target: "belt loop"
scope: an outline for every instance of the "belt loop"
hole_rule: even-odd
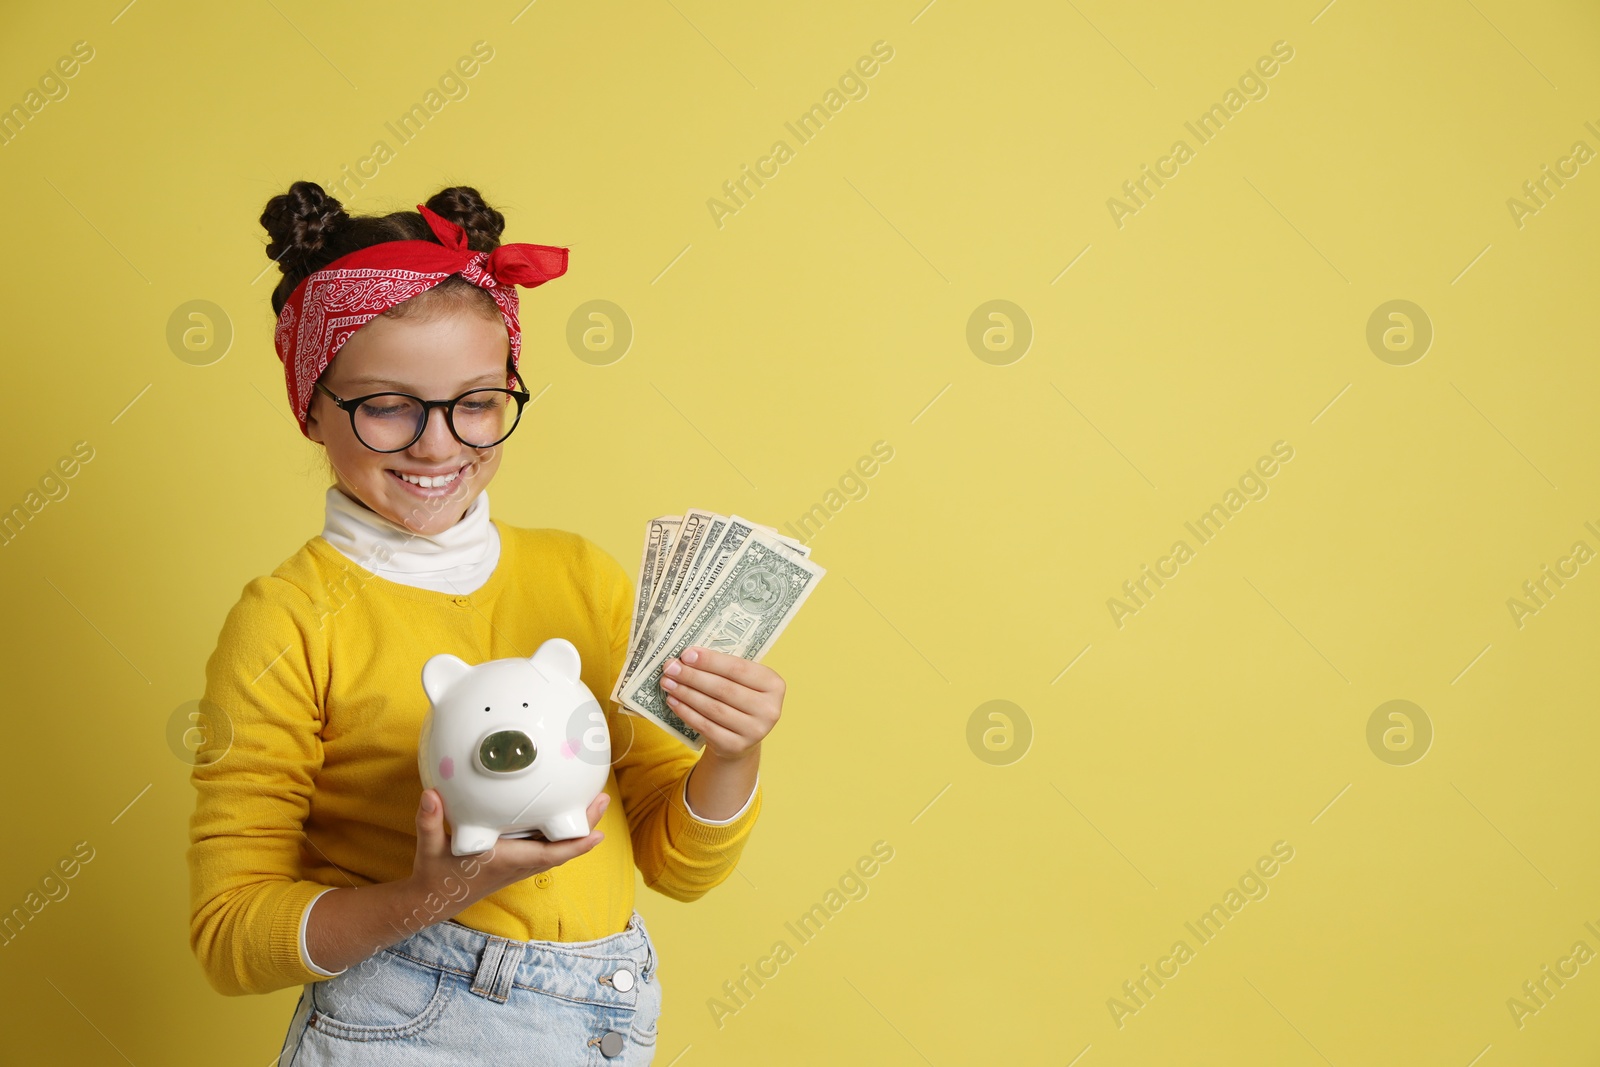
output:
[[[657,958],[654,946],[647,927],[645,925],[642,915],[635,910],[630,919],[630,925],[639,932],[644,950],[645,959],[643,965],[643,972],[640,977],[648,979],[655,974],[657,963]]]
[[[514,943],[505,938],[488,934],[488,942],[481,955],[470,992],[504,1004],[510,995],[515,975],[522,961],[525,949],[522,943]]]

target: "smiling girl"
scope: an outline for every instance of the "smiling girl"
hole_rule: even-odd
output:
[[[634,903],[634,868],[652,889],[680,901],[696,900],[731,874],[760,811],[759,746],[778,720],[786,686],[771,668],[712,650],[690,649],[668,667],[674,711],[706,738],[698,756],[669,733],[606,703],[613,762],[604,790],[588,808],[589,835],[573,840],[504,839],[482,856],[452,856],[438,793],[420,788],[417,736],[429,705],[419,680],[426,659],[448,651],[471,663],[532,654],[547,638],[564,637],[580,650],[583,682],[593,693],[610,693],[626,656],[634,583],[611,555],[576,533],[491,520],[487,490],[529,397],[517,372],[521,343],[516,286],[531,288],[566,272],[566,248],[499,242],[505,219],[468,186],[446,188],[412,211],[353,217],[315,183],[300,181],[270,200],[261,219],[283,276],[271,297],[291,409],[305,437],[321,446],[331,474],[323,529],[274,570],[245,584],[208,661],[193,782],[198,795],[190,825],[191,945],[212,987],[230,996],[303,986],[278,1067],[330,1064],[537,1063],[651,1063],[662,1000],[654,944]]]

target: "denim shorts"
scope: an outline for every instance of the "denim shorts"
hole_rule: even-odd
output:
[[[636,909],[624,931],[596,940],[570,942],[508,940],[449,921],[434,924],[330,978],[305,985],[276,1067],[323,1067],[327,1065],[382,1065],[386,1067],[469,1063],[474,1067],[536,1064],[629,1067],[653,1062],[662,997],[654,946]]]

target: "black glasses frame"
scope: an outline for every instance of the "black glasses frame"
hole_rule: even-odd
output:
[[[348,399],[339,397],[319,381],[315,385],[349,416],[353,435],[369,450],[386,455],[409,449],[425,433],[432,408],[444,408],[447,427],[460,443],[470,448],[480,449],[493,447],[507,439],[520,423],[520,417],[531,394],[525,390],[515,390],[496,387],[478,387],[449,400],[426,400],[411,394],[393,391],[383,391]],[[422,413],[414,437],[401,447],[387,450],[373,448],[361,436],[355,422],[356,412],[363,403],[381,396],[403,397],[421,404]],[[494,390],[508,393],[517,403],[517,412],[511,426],[502,437],[489,444],[476,444],[465,441],[454,426],[454,410],[457,403],[475,392]]]

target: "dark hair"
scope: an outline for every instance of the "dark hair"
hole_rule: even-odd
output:
[[[292,183],[287,193],[271,197],[260,219],[270,238],[265,253],[278,264],[283,274],[270,299],[277,315],[302,280],[339,257],[374,244],[397,240],[423,240],[440,243],[418,211],[399,211],[381,215],[352,216],[317,183],[302,180]],[[478,191],[471,186],[452,186],[439,191],[424,202],[429,209],[464,228],[471,250],[485,252],[498,248],[505,223],[504,215],[487,204]],[[396,319],[414,313],[425,313],[442,306],[469,307],[499,321],[498,306],[485,290],[456,274],[433,288],[383,313]]]

